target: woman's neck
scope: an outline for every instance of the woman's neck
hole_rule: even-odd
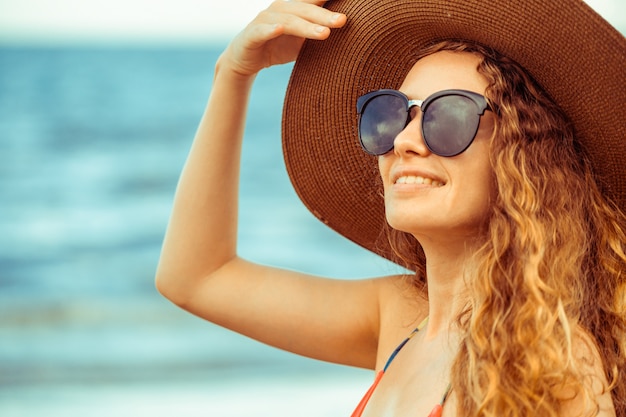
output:
[[[468,274],[471,267],[470,263],[474,250],[468,248],[465,241],[456,245],[452,244],[440,245],[422,245],[426,256],[426,273],[428,285],[429,313],[429,324],[426,330],[426,337],[435,337],[442,332],[449,332],[459,315],[467,306],[469,301],[468,292]]]

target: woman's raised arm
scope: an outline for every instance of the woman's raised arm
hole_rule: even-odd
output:
[[[172,214],[164,242],[157,274],[157,287],[162,294],[183,308],[203,318],[274,346],[300,354],[330,361],[372,368],[376,358],[379,322],[379,299],[381,287],[392,280],[345,281],[324,279],[254,264],[237,257],[238,191],[240,156],[249,93],[256,74],[263,68],[294,60],[305,38],[323,40],[330,35],[331,28],[340,28],[346,21],[346,17],[321,8],[323,1],[290,1],[278,0],[256,17],[231,43],[218,60],[213,86],[207,106],[178,185]]]

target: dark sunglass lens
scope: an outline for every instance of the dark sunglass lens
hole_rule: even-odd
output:
[[[395,137],[403,130],[406,125],[407,119],[407,101],[401,97],[389,94],[382,94],[373,98],[365,104],[360,118],[359,129],[359,135],[362,146],[368,152],[375,155],[381,155],[390,151],[393,147]]]
[[[480,119],[476,104],[469,98],[458,95],[441,96],[430,102],[424,111],[422,128],[425,142],[431,151],[440,156],[454,156],[464,151],[472,142],[476,133]]]

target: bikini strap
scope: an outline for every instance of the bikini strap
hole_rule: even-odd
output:
[[[428,316],[409,334],[409,336],[400,343],[392,353],[390,356],[383,369],[384,373],[399,352],[406,344],[410,339],[422,329],[424,328],[428,321]]]
[[[427,316],[417,327],[418,330],[422,330],[425,327],[429,320],[429,316]]]
[[[443,406],[451,390],[451,383],[449,383],[445,392],[444,393],[440,402],[440,405]]]

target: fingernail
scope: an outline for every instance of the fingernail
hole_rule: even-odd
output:
[[[316,32],[319,33],[323,32],[326,28],[323,26],[316,26],[315,29]]]
[[[337,13],[331,16],[331,22],[336,22],[339,18],[341,15]]]

